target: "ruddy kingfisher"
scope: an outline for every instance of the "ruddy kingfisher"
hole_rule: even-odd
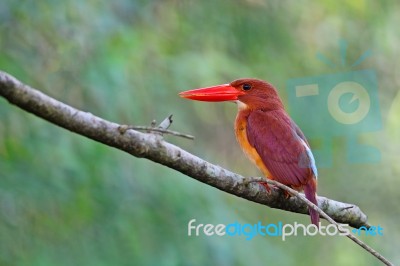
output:
[[[231,83],[181,92],[179,95],[184,98],[200,101],[214,102],[231,101],[237,103],[238,109],[235,124],[235,132],[237,140],[247,157],[258,167],[265,177],[279,182],[299,191],[303,190],[307,199],[317,205],[316,195],[317,185],[317,170],[314,158],[308,142],[303,133],[287,113],[276,89],[270,83],[257,79],[245,78],[236,80]],[[319,214],[313,209],[309,208],[312,223],[319,226]]]

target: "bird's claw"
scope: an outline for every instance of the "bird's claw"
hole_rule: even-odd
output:
[[[268,186],[268,183],[262,181],[258,182],[258,183],[263,186],[266,190],[268,194],[271,193],[271,188],[269,184]]]
[[[285,199],[288,199],[292,197],[292,196],[288,191],[281,189],[279,189],[283,192]]]
[[[247,177],[243,179],[243,184],[247,186],[248,185],[251,183],[257,183],[261,185],[261,186],[265,188],[266,191],[269,195],[271,193],[273,189],[276,190],[280,189],[277,186],[266,183],[268,182],[262,181],[262,178],[254,177]]]

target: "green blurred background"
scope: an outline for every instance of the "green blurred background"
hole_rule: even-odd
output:
[[[396,1],[356,1],[340,2],[240,0],[236,1],[120,0],[24,1],[2,0],[0,4],[0,69],[8,72],[24,82],[70,105],[118,123],[144,125],[155,119],[160,121],[169,114],[174,114],[173,130],[196,135],[195,141],[172,137],[167,140],[207,160],[247,176],[256,176],[260,173],[248,162],[236,143],[233,130],[236,107],[229,103],[214,104],[185,101],[176,96],[179,91],[223,83],[242,77],[257,77],[274,83],[287,105],[286,81],[291,78],[333,73],[343,70],[330,67],[315,59],[318,51],[337,63],[340,59],[338,41],[344,39],[349,43],[348,61],[353,62],[366,50],[371,49],[375,53],[358,67],[374,69],[377,73],[383,130],[368,135],[367,142],[381,150],[382,160],[374,164],[351,164],[345,161],[346,144],[343,138],[335,139],[333,167],[320,169],[319,194],[341,201],[357,204],[369,217],[370,223],[384,227],[384,235],[379,237],[361,236],[363,240],[395,262],[399,262],[400,172],[399,160],[400,112],[399,76],[400,64],[400,7]],[[199,223],[277,223],[309,222],[309,217],[271,209],[227,194],[198,182],[170,169],[105,146],[57,127],[17,108],[0,98],[0,265],[322,265],[381,265],[377,260],[345,237],[292,237],[283,242],[280,238],[257,237],[247,242],[244,237],[187,237],[187,223],[194,218]]]

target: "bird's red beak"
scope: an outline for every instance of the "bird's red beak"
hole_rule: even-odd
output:
[[[178,94],[183,98],[200,101],[214,102],[227,101],[233,101],[237,100],[239,95],[243,95],[245,93],[233,87],[228,84],[223,84],[221,85],[204,88],[197,89],[185,91]]]

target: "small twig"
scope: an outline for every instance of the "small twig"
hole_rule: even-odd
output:
[[[156,120],[153,120],[150,127],[146,126],[141,126],[123,125],[119,126],[118,131],[122,134],[124,134],[127,130],[131,129],[136,130],[142,130],[148,132],[146,133],[154,132],[161,133],[160,135],[164,134],[168,134],[193,140],[195,136],[180,133],[180,132],[168,130],[168,129],[171,125],[173,121],[172,118],[172,114],[167,117],[156,127]]]
[[[247,185],[254,182],[264,182],[268,184],[273,185],[288,192],[288,193],[297,197],[304,202],[308,206],[316,211],[331,224],[335,225],[339,232],[346,233],[340,228],[338,223],[337,223],[321,209],[316,205],[307,199],[307,198],[297,191],[283,184],[276,181],[260,177],[247,177],[243,179],[243,185]],[[374,256],[386,265],[391,266],[395,266],[393,264],[379,253],[369,246],[356,237],[349,233],[345,235],[368,252]]]
[[[129,129],[138,130],[158,132],[172,135],[189,139],[193,140],[194,138],[194,136],[180,133],[175,131],[167,130],[159,128],[155,128],[143,126],[125,126],[122,130],[125,130],[125,131],[119,131],[123,133],[122,134]],[[122,125],[121,127],[123,127]]]

